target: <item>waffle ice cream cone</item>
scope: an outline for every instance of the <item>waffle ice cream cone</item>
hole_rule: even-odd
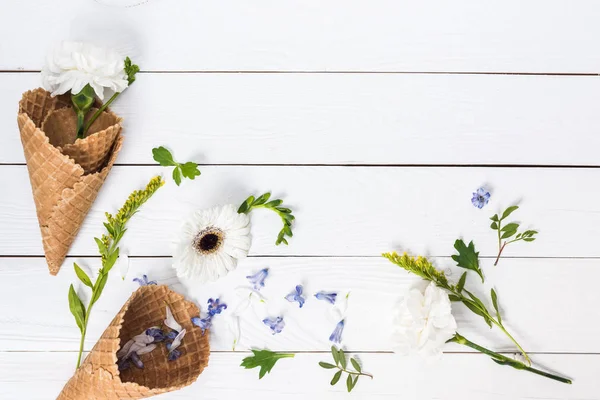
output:
[[[122,120],[110,111],[103,112],[90,128],[86,138],[76,140],[76,116],[67,96],[51,97],[50,93],[42,89],[25,92],[19,104],[18,124],[31,183],[44,250],[49,271],[53,275],[57,274],[65,257],[112,166],[122,145],[121,124]]]
[[[125,304],[105,331],[83,363],[64,387],[57,400],[138,399],[177,390],[193,383],[207,365],[210,352],[208,333],[202,336],[202,331],[191,324],[191,318],[200,314],[198,307],[167,287],[153,285],[140,287]],[[119,371],[117,364],[117,353],[121,347],[136,335],[153,326],[160,326],[166,317],[165,305],[168,304],[175,318],[187,332],[179,349],[182,353],[181,357],[174,361],[168,361],[166,346],[160,345],[151,352],[139,356],[144,364],[143,370],[132,366],[127,370]]]

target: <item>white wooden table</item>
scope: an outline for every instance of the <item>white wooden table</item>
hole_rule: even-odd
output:
[[[266,266],[272,271],[264,294],[275,300],[301,282],[310,293],[324,289],[352,291],[343,343],[376,378],[361,380],[352,394],[328,384],[332,374],[316,365],[327,358],[332,325],[323,304],[313,301],[300,310],[282,300],[273,302],[288,322],[283,333],[272,337],[257,318],[244,317],[242,344],[232,353],[231,335],[223,319],[215,318],[210,365],[194,385],[160,399],[524,399],[600,399],[600,265],[599,138],[600,70],[600,3],[592,1],[474,0],[419,2],[399,0],[353,1],[349,0],[248,1],[152,0],[130,8],[108,7],[92,0],[0,0],[0,399],[53,399],[73,372],[79,335],[67,304],[67,288],[74,279],[72,260],[94,270],[100,265],[92,238],[102,233],[103,212],[117,209],[132,189],[142,187],[153,174],[169,174],[152,160],[151,149],[162,144],[171,148],[178,159],[200,161],[202,176],[177,188],[170,180],[132,221],[121,247],[131,255],[129,275],[123,282],[115,270],[92,317],[85,347],[89,351],[110,320],[137,285],[130,280],[145,273],[204,305],[208,297],[220,296],[228,304],[236,301],[234,290],[249,273]],[[112,33],[125,31],[131,39],[131,52],[144,71],[113,108],[125,119],[126,143],[57,278],[48,275],[16,122],[17,104],[22,92],[39,85],[44,54],[56,42],[100,33],[102,24]],[[486,357],[452,345],[439,363],[429,365],[392,354],[388,335],[394,303],[415,279],[378,256],[386,250],[407,250],[436,257],[440,268],[452,267],[453,241],[460,236],[476,242],[489,283],[498,293],[506,322],[538,365],[571,377],[575,384],[568,386],[494,364]],[[239,204],[246,196],[270,190],[292,208],[298,220],[289,247],[273,245],[280,222],[276,216],[259,212],[254,215],[252,255],[218,283],[189,288],[179,284],[171,267],[169,240],[176,235],[180,221],[192,210],[229,202]],[[540,232],[537,242],[511,245],[498,267],[492,267],[497,245],[487,217],[516,202],[522,206],[517,218]],[[509,354],[514,349],[499,332],[457,305],[459,330],[472,339]],[[283,360],[260,382],[257,371],[238,367],[250,346],[297,353],[294,360]],[[490,204],[480,211],[470,204],[471,193],[483,184],[493,192]]]

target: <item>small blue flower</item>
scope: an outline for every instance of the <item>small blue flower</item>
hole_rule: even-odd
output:
[[[271,329],[273,335],[278,334],[276,333],[281,333],[283,329],[285,326],[285,322],[283,321],[283,317],[277,317],[275,318],[265,318],[262,322]]]
[[[335,304],[337,293],[331,292],[332,293],[328,293],[326,292],[322,291],[314,295],[319,300],[323,300],[328,302],[332,304]]]
[[[253,275],[247,276],[246,277],[250,282],[253,286],[254,289],[258,291],[260,288],[264,287],[264,280],[267,278],[268,274],[268,268],[265,268]]]
[[[336,326],[336,327],[332,333],[329,338],[329,341],[340,344],[339,343],[341,342],[341,338],[345,323],[345,320],[341,320]]]
[[[193,324],[201,328],[202,332],[202,335],[204,335],[206,330],[210,329],[212,325],[212,316],[207,316],[206,318],[194,317],[191,320]]]
[[[178,331],[172,330],[166,335],[166,339],[173,340],[176,338],[179,333]]]
[[[139,283],[140,286],[146,286],[153,285],[157,285],[157,282],[155,281],[148,281],[148,279],[147,275],[144,274],[142,278],[134,278],[133,281]]]
[[[480,209],[484,207],[489,201],[491,195],[490,194],[485,188],[481,187],[473,194],[472,200],[472,204],[476,207]]]
[[[145,334],[149,336],[152,336],[154,339],[153,343],[156,343],[164,341],[166,336],[162,330],[158,328],[150,328],[146,330]]]
[[[181,351],[176,349],[174,350],[169,352],[168,355],[168,361],[174,361],[178,359],[181,355]]]
[[[144,365],[139,356],[136,352],[132,352],[129,357],[129,358],[131,361],[137,368],[142,369],[144,368]]]
[[[301,309],[305,302],[305,298],[302,296],[303,290],[303,289],[302,285],[298,285],[295,287],[295,291],[293,291],[284,298],[290,302],[296,302],[296,300],[299,304],[299,309],[300,307]]]
[[[208,315],[211,317],[217,314],[220,314],[223,310],[227,309],[227,305],[223,303],[224,304],[220,304],[220,300],[218,298],[215,300],[211,298],[208,301]]]

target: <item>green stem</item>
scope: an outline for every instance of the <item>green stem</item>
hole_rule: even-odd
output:
[[[474,343],[457,333],[456,333],[454,337],[447,341],[450,342],[454,342],[472,348],[491,357],[493,360],[502,365],[509,365],[516,369],[528,371],[535,374],[567,384],[572,384],[571,380],[560,376],[545,372],[535,368],[533,368],[519,361],[490,350]]]
[[[513,342],[529,364],[531,364],[531,360],[528,355],[522,347],[516,340],[504,327],[499,321],[490,314],[486,308],[478,306],[475,302],[470,302],[495,325]],[[466,301],[471,301],[462,294],[451,287],[446,287],[445,289],[449,290],[451,293],[460,298],[463,303]]]
[[[93,306],[93,305],[90,298],[90,302],[87,307],[85,316],[84,325],[81,337],[79,350],[77,364],[76,368],[79,368],[81,363],[82,356],[84,344],[85,339],[87,331],[88,317],[90,313]]]
[[[85,112],[81,110],[77,110],[77,139],[82,139],[84,138],[85,130],[83,129],[84,125]]]
[[[113,94],[113,95],[109,100],[98,109],[88,121],[85,126],[85,128],[83,131],[83,135],[87,134],[87,132],[91,126],[101,114],[101,113],[105,111],[121,92],[117,92]]]
[[[344,368],[342,368],[338,366],[338,369],[343,372],[347,373],[351,375],[367,376],[373,379],[373,375],[366,373],[354,371],[351,371]]]

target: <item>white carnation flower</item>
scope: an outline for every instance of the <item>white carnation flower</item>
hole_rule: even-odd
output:
[[[69,91],[73,94],[79,93],[88,83],[100,100],[104,100],[104,89],[108,88],[114,92],[121,92],[127,88],[128,84],[123,57],[113,50],[87,43],[77,42],[63,42],[57,47],[47,57],[46,65],[42,68],[42,82],[45,89],[51,92],[53,96],[63,94]]]
[[[443,347],[446,341],[454,336],[457,328],[456,322],[451,312],[451,302],[446,291],[438,287],[433,282],[426,286],[414,287],[410,289],[400,303],[396,311],[392,336],[393,348],[394,352],[404,355],[417,354],[426,357],[437,357],[441,355]]]
[[[173,266],[176,270],[178,277],[196,279],[201,282],[214,281],[236,268],[238,260],[247,256],[251,244],[250,229],[250,219],[248,215],[239,213],[234,205],[223,206],[195,212],[183,226],[181,234],[175,245],[173,257],[174,261]]]

